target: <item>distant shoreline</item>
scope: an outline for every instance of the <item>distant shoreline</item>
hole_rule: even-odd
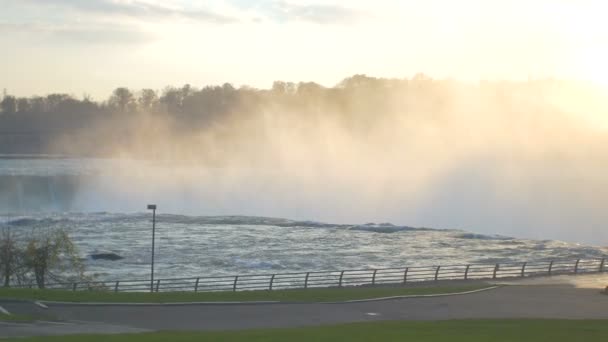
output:
[[[67,155],[45,154],[0,154],[0,159],[65,159],[74,158]]]

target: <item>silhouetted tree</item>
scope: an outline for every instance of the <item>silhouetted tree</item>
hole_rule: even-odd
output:
[[[18,98],[17,101],[17,112],[21,114],[27,113],[31,112],[31,106],[28,98]]]
[[[138,100],[139,109],[146,112],[151,112],[155,110],[158,105],[159,99],[155,91],[151,89],[143,89],[140,93]]]
[[[518,94],[517,107],[519,111],[539,112],[551,110],[546,104],[537,102],[545,91],[556,85],[557,81],[502,82],[484,82],[474,89],[465,84],[449,80],[434,80],[421,72],[410,79],[387,79],[358,74],[346,78],[333,87],[325,87],[313,82],[295,82],[275,81],[270,89],[257,89],[245,86],[237,88],[228,83],[214,86],[194,87],[188,84],[178,87],[168,87],[158,93],[150,88],[136,92],[124,87],[115,89],[106,101],[96,102],[87,97],[79,99],[67,94],[50,94],[44,97],[16,98],[5,93],[0,102],[0,153],[23,153],[50,152],[40,148],[56,148],[55,153],[76,153],[86,155],[97,155],[120,145],[127,151],[139,131],[152,128],[162,129],[165,137],[212,132],[208,139],[218,146],[228,144],[230,139],[239,139],[246,134],[237,126],[245,121],[249,130],[266,129],[255,125],[268,117],[309,120],[305,126],[313,129],[317,118],[330,117],[355,136],[360,136],[380,123],[386,123],[385,119],[415,117],[420,120],[436,119],[448,110],[460,94],[474,98],[487,94],[499,108],[511,108],[515,106],[513,94]],[[149,120],[150,126],[141,125],[142,121],[150,119],[149,114],[154,114],[154,119],[165,120],[162,125],[155,125],[159,121]],[[15,132],[26,132],[3,138],[2,134],[8,135]],[[46,143],[59,140],[62,144]]]
[[[46,98],[46,111],[51,112],[56,112],[59,105],[64,102],[72,98],[71,97],[71,96],[67,94],[48,94]]]
[[[16,97],[8,95],[3,97],[2,101],[0,103],[0,108],[2,111],[2,113],[9,115],[14,114],[16,113],[17,105]]]
[[[121,87],[114,90],[113,93],[108,102],[110,106],[118,109],[122,113],[134,112],[136,107],[135,97],[131,91],[127,88]]]
[[[164,107],[165,112],[175,114],[182,112],[181,108],[182,108],[183,97],[181,89],[177,89],[172,87],[165,88],[161,97],[159,101]]]
[[[279,94],[283,95],[285,94],[290,95],[288,94],[293,94],[297,91],[297,87],[295,83],[289,82],[279,81],[275,81],[272,86],[272,90],[275,94]]]

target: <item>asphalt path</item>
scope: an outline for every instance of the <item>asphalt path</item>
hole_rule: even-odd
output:
[[[355,322],[389,320],[429,320],[528,318],[559,319],[608,319],[608,295],[601,294],[599,288],[578,288],[571,285],[542,285],[510,285],[491,290],[466,295],[397,299],[352,303],[323,304],[319,303],[263,304],[237,304],[225,305],[215,304],[193,305],[154,305],[138,306],[110,305],[88,306],[65,304],[50,304],[44,313],[63,320],[63,324],[40,327],[40,323],[1,323],[0,336],[18,336],[33,335],[106,332],[111,333],[168,330],[202,331],[207,330],[239,330],[243,329],[301,327]],[[21,302],[0,302],[0,306],[14,313],[40,313],[40,308],[31,303]],[[14,326],[19,327],[16,332]]]
[[[158,330],[226,330],[262,328],[296,327],[353,322],[383,320],[436,320],[482,318],[544,318],[577,319],[608,319],[608,296],[600,294],[597,289],[580,289],[568,286],[541,286],[507,286],[492,290],[466,295],[439,297],[414,298],[354,303],[334,304],[276,304],[153,306],[107,306],[89,307],[65,305],[51,306],[49,310],[53,315],[69,320],[78,320],[127,325],[133,327]]]
[[[39,336],[64,335],[75,334],[106,334],[135,333],[147,332],[150,330],[101,323],[89,322],[78,322],[80,321],[70,322],[40,321],[33,323],[0,322],[0,339],[7,338],[13,338]]]

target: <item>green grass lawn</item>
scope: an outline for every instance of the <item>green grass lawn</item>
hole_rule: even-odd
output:
[[[395,341],[429,342],[438,341],[487,342],[516,342],[525,341],[544,342],[603,341],[608,340],[608,321],[582,320],[578,321],[558,320],[465,320],[463,321],[414,322],[382,322],[360,323],[332,326],[290,329],[278,329],[225,332],[176,333],[170,332],[116,335],[89,335],[67,336],[21,339],[17,341],[40,341],[51,342],[55,341],[68,342],[74,341],[101,342],[136,342],[140,341],[155,342],[227,341],[236,342],[242,341],[255,342],[291,341],[290,342],[307,341],[324,342],[347,341],[351,342],[374,341],[388,342]]]
[[[36,319],[34,317],[26,315],[16,315],[14,314],[8,315],[1,313],[0,314],[0,321],[10,321],[17,322],[32,321]]]
[[[18,299],[81,302],[122,302],[145,303],[158,303],[204,301],[270,301],[303,302],[340,301],[359,299],[366,299],[393,296],[464,292],[488,287],[488,285],[478,284],[477,285],[455,286],[440,287],[436,286],[428,287],[403,287],[333,288],[290,290],[261,291],[223,292],[198,292],[138,293],[118,293],[99,291],[76,291],[54,290],[0,288],[0,299]]]

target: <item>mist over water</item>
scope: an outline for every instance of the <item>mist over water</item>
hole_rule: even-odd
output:
[[[514,168],[488,159],[460,166],[424,185],[400,177],[379,179],[351,174],[339,177],[329,172],[298,177],[285,170],[233,168],[225,167],[205,168],[198,165],[127,160],[102,160],[74,159],[70,160],[21,160],[3,161],[3,166],[22,164],[12,169],[13,174],[0,176],[0,205],[4,213],[14,215],[48,212],[112,212],[119,213],[142,212],[147,203],[157,203],[161,213],[195,215],[240,215],[278,217],[334,223],[360,224],[370,222],[387,222],[418,227],[458,228],[479,233],[498,234],[543,240],[554,239],[605,246],[606,234],[603,225],[608,217],[596,201],[604,188],[585,185],[590,179],[561,165],[540,165],[533,169],[529,164],[525,175],[514,175],[504,168]],[[601,185],[604,180],[596,177],[594,185]],[[412,184],[418,187],[411,193]],[[309,168],[302,173],[316,171]],[[46,166],[37,169],[34,164]]]
[[[0,44],[3,48],[0,71],[0,229],[7,245],[34,251],[28,243],[45,229],[65,229],[74,242],[89,274],[105,280],[149,277],[152,246],[149,204],[157,204],[156,262],[159,278],[438,265],[496,264],[567,260],[594,259],[597,264],[608,256],[608,55],[604,3],[600,1],[342,1],[216,1],[152,0],[72,1],[0,1]],[[117,254],[112,261],[94,256]]]
[[[105,159],[4,160],[0,168],[4,177],[1,210],[6,212],[42,210],[60,212],[142,212],[148,202],[159,204],[159,212],[194,215],[252,215],[336,223],[388,222],[416,227],[457,228],[475,232],[539,239],[554,239],[598,245],[608,245],[608,213],[602,204],[608,202],[608,106],[601,101],[604,92],[581,85],[560,82],[504,83],[472,85],[424,79],[400,81],[354,78],[341,88],[320,88],[312,95],[303,92],[260,95],[261,101],[242,100],[224,116],[187,129],[176,117],[142,113],[103,122],[53,142],[53,150],[77,153],[88,138],[97,139],[95,146]],[[14,193],[23,193],[26,198],[40,190],[56,204],[46,206],[31,199],[16,205]],[[51,177],[49,182],[24,181],[25,188],[13,188],[15,183],[6,177],[29,175]],[[118,140],[112,132],[120,127],[132,129]]]

